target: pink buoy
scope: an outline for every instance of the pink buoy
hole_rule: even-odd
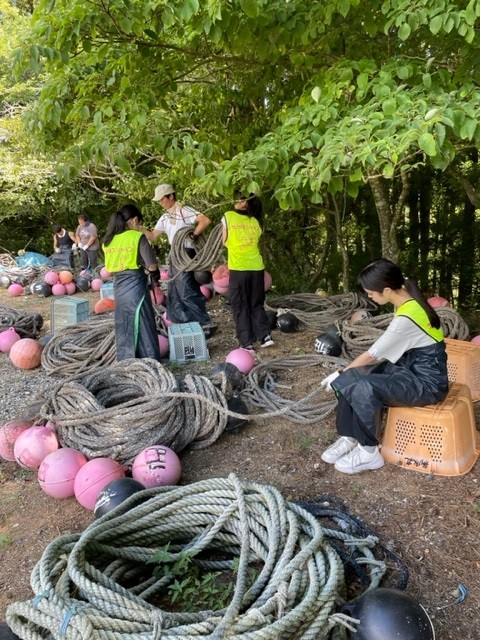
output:
[[[91,287],[92,291],[99,292],[103,284],[103,280],[100,278],[93,278],[90,284],[90,289]]]
[[[65,286],[66,294],[67,295],[71,295],[75,294],[76,290],[76,284],[73,282],[63,285]]]
[[[113,275],[104,267],[103,266],[100,270],[100,277],[104,280],[108,279]]]
[[[167,328],[173,324],[173,322],[168,318],[166,310],[165,312],[161,314],[161,316],[164,326]]]
[[[205,285],[201,285],[200,287],[200,291],[202,294],[207,300],[211,298],[212,294],[212,292],[210,288]]]
[[[476,335],[471,339],[471,343],[476,345],[480,345],[480,335]]]
[[[22,338],[14,343],[11,348],[9,353],[9,357],[13,365],[21,369],[32,369],[40,365],[42,350],[40,343],[32,338]]]
[[[154,445],[145,449],[138,454],[134,461],[132,468],[132,477],[141,483],[147,488],[170,485],[175,485],[179,480],[181,473],[181,466],[179,458],[173,450],[165,446],[159,445]]]
[[[168,281],[170,277],[170,274],[168,269],[162,269],[160,273],[160,279],[163,281]]]
[[[20,466],[29,469],[37,469],[46,456],[59,448],[59,444],[57,436],[55,432],[47,426],[37,425],[29,428],[22,432],[15,441],[14,448],[15,459]]]
[[[75,478],[79,470],[87,463],[87,459],[81,452],[71,448],[61,448],[56,451],[49,453],[44,459],[40,465],[38,471],[38,478],[40,486],[44,492],[53,497],[58,498],[66,498],[74,496],[74,484]]]
[[[0,351],[7,354],[10,352],[11,348],[17,341],[21,339],[20,335],[19,335],[12,326],[0,333]]]
[[[255,359],[253,354],[248,350],[241,348],[237,348],[228,353],[225,359],[226,362],[235,365],[239,371],[247,375],[253,368],[255,364]]]
[[[24,288],[21,284],[14,283],[9,286],[7,292],[8,290],[9,295],[13,297],[17,297],[23,295],[24,293]]]
[[[214,282],[213,284],[215,292],[219,294],[224,295],[228,294],[228,284],[226,285],[219,285],[218,283]]]
[[[228,288],[230,272],[226,264],[222,264],[215,268],[212,273],[212,276],[214,284],[220,287],[226,287]]]
[[[44,276],[44,281],[48,284],[52,286],[58,283],[59,283],[59,278],[58,274],[54,271],[47,271]]]
[[[32,422],[28,421],[28,422],[21,419],[14,419],[7,422],[0,428],[0,457],[8,461],[15,461],[14,446],[15,442],[21,433],[22,433],[32,426]]]
[[[65,285],[61,283],[57,283],[52,286],[52,294],[55,296],[59,296],[66,295],[66,287]]]
[[[61,284],[66,285],[73,282],[74,277],[72,272],[67,270],[66,270],[59,272],[58,277],[59,277],[59,281]]]
[[[435,296],[428,298],[428,302],[434,309],[450,307],[450,302],[446,299],[440,296]]]
[[[168,355],[169,351],[169,343],[168,339],[164,336],[160,334],[159,333],[158,338],[160,353],[161,357],[164,357]]]
[[[273,282],[271,274],[267,271],[264,271],[264,290],[267,291],[271,288]]]
[[[154,305],[163,305],[165,301],[165,295],[161,288],[157,286],[154,286],[150,291],[151,298]]]
[[[93,459],[89,461],[81,467],[75,477],[74,484],[74,493],[77,500],[81,505],[88,509],[93,511],[97,499],[101,491],[114,479],[125,477],[125,471],[123,467],[113,459],[103,457]]]

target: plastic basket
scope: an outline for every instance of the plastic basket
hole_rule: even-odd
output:
[[[480,400],[480,346],[470,342],[453,339],[445,339],[447,358],[447,368],[449,381],[464,384],[469,387],[473,401]]]
[[[100,298],[102,299],[107,298],[114,299],[114,288],[113,283],[109,282],[110,283],[105,283],[101,285],[100,292]]]
[[[466,385],[453,383],[445,400],[440,403],[423,407],[388,407],[387,419],[383,437],[381,453],[387,462],[424,473],[449,476],[461,475],[469,471],[475,463],[480,452],[480,442],[476,429],[474,412],[469,389]]]
[[[52,300],[51,307],[51,331],[53,335],[64,327],[78,323],[88,318],[90,312],[89,307],[89,302],[87,299],[79,298],[60,297]]]
[[[168,327],[169,347],[169,360],[181,363],[209,360],[210,357],[206,343],[205,335],[199,323],[195,322],[190,323],[174,324]]]

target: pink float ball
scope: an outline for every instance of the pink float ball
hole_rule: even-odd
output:
[[[61,283],[57,283],[52,286],[52,294],[55,296],[59,296],[66,295],[66,287],[65,285]]]
[[[74,277],[72,272],[67,270],[63,270],[65,271],[61,271],[58,275],[60,283],[65,285],[73,282]]]
[[[212,292],[210,288],[205,285],[201,285],[200,288],[200,290],[202,294],[207,300],[211,298],[212,294]]]
[[[76,290],[76,286],[74,282],[64,284],[66,292],[67,295],[71,295],[75,294]]]
[[[60,447],[56,433],[50,427],[43,426],[32,426],[21,433],[16,440],[14,446],[14,453],[16,462],[24,468],[31,469],[37,469],[46,456]]]
[[[32,422],[19,419],[14,419],[4,424],[0,429],[0,457],[11,462],[15,460],[14,447],[15,442],[19,436],[19,435],[32,426]]]
[[[165,301],[165,295],[163,291],[162,291],[160,287],[155,286],[154,288],[150,290],[151,300],[152,298],[152,303],[155,305],[163,305]]]
[[[31,338],[22,338],[14,343],[11,348],[9,353],[9,357],[12,363],[15,366],[22,369],[32,369],[40,365],[41,360],[42,348],[39,342]]]
[[[228,294],[228,284],[225,286],[217,284],[219,283],[214,282],[214,288],[215,292],[219,294],[224,295]]]
[[[160,273],[160,277],[162,281],[166,281],[169,280],[170,276],[169,270],[167,269],[163,269]]]
[[[48,284],[52,286],[58,283],[59,283],[59,278],[58,274],[54,271],[49,271],[45,273],[44,277],[44,281]]]
[[[169,319],[166,310],[165,312],[161,314],[161,316],[164,326],[167,328],[173,324],[171,320]]]
[[[271,288],[273,280],[271,275],[268,271],[264,271],[264,290],[267,291]]]
[[[8,288],[8,292],[10,296],[16,297],[20,296],[24,294],[24,287],[21,285],[16,283],[12,283]]]
[[[66,498],[74,496],[74,484],[75,478],[78,472],[87,462],[87,458],[80,452],[71,448],[62,448],[48,454],[41,463],[38,470],[38,477],[39,483],[44,492],[53,497],[58,498]]]
[[[158,336],[159,347],[160,351],[160,355],[163,357],[167,356],[169,352],[169,340],[164,336],[160,334]]]
[[[220,265],[213,270],[212,275],[214,285],[218,285],[220,287],[226,287],[228,288],[230,272],[226,264],[222,264],[224,265]]]
[[[241,348],[237,348],[228,353],[225,359],[226,362],[235,365],[239,371],[247,375],[253,368],[255,364],[255,359],[253,354],[249,351],[245,349]]]
[[[132,477],[143,484],[147,488],[170,485],[175,485],[179,480],[181,473],[181,466],[179,458],[173,450],[163,445],[155,445],[145,449],[138,454],[134,461],[132,468]]]
[[[74,494],[79,503],[86,508],[90,510],[94,509],[95,503],[101,491],[114,479],[125,477],[125,470],[119,463],[112,459],[103,457],[92,459],[82,466],[75,477],[74,484]]]
[[[91,280],[90,287],[93,291],[98,292],[99,292],[103,284],[103,280],[100,278],[95,278]]]
[[[446,299],[440,296],[435,296],[428,298],[428,302],[434,309],[450,307],[450,302]]]
[[[480,345],[480,335],[476,335],[471,339],[471,343],[476,345]]]
[[[100,270],[100,277],[104,280],[105,280],[111,277],[112,274],[104,267],[103,266]]]
[[[0,333],[0,350],[4,353],[9,353],[11,348],[17,341],[21,339],[19,334],[15,331],[16,330],[12,327],[5,330]]]

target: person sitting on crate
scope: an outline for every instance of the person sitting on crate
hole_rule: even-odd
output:
[[[161,204],[165,212],[161,215],[152,231],[142,229],[150,242],[154,242],[161,234],[165,233],[171,246],[177,231],[191,226],[191,234],[185,245],[185,249],[190,259],[196,255],[195,240],[211,223],[210,218],[190,207],[184,205],[177,201],[174,188],[168,184],[162,184],[156,187],[153,200]],[[214,329],[211,325],[211,320],[206,308],[206,300],[200,290],[200,285],[196,280],[193,272],[189,271],[177,274],[171,262],[169,266],[170,279],[168,283],[167,298],[167,312],[169,320],[175,323],[181,323],[198,322],[202,327],[207,338],[212,335]]]
[[[363,269],[358,278],[359,285],[368,296],[379,304],[392,303],[395,307],[395,316],[387,329],[372,346],[341,371],[336,371],[321,381],[323,389],[335,391],[338,401],[336,425],[340,438],[323,452],[321,459],[335,466],[336,470],[349,474],[380,468],[384,464],[379,445],[382,410],[384,406],[412,407],[438,403],[446,397],[448,390],[447,360],[444,339],[439,317],[423,295],[413,279],[405,279],[399,267],[391,261],[383,258],[373,262]]]
[[[148,284],[159,284],[160,274],[153,249],[145,236],[139,229],[143,216],[135,205],[126,205],[110,216],[103,242],[103,248],[105,259],[105,267],[113,276],[115,307],[115,336],[117,361],[133,358],[151,358],[161,361],[158,336],[156,330],[155,317]]]
[[[76,250],[75,235],[72,231],[68,231],[58,224],[53,224],[53,242],[54,254],[49,258],[53,267],[64,267],[68,269],[72,268],[73,264],[72,253],[75,248]]]

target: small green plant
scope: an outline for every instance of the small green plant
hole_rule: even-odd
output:
[[[12,540],[10,536],[0,534],[0,548],[12,544]]]
[[[218,610],[227,606],[232,590],[232,583],[228,575],[220,571],[210,572],[203,572],[201,565],[195,558],[197,551],[185,551],[173,554],[169,552],[169,543],[158,550],[152,557],[149,562],[158,564],[154,571],[155,575],[161,574],[165,584],[168,598],[171,604],[188,612],[204,609]],[[235,566],[233,561],[232,566],[232,572]]]

